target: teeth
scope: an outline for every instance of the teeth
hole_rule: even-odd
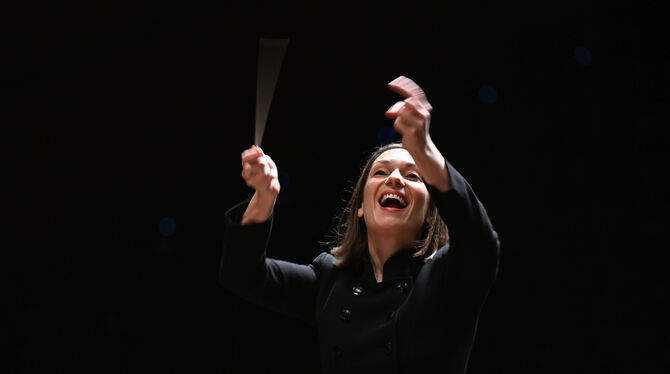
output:
[[[396,194],[385,194],[380,201],[380,202],[384,203],[387,199],[392,198],[393,198],[399,201],[404,208],[407,204],[405,200],[400,196]]]

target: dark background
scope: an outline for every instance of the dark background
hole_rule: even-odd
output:
[[[324,250],[332,222],[370,149],[381,143],[377,133],[390,125],[383,112],[399,98],[384,86],[401,73],[421,84],[434,108],[431,135],[445,156],[465,175],[486,207],[502,243],[501,271],[481,316],[469,373],[662,373],[670,370],[665,242],[660,239],[667,225],[665,184],[668,139],[662,131],[667,125],[668,45],[658,10],[621,3],[602,8],[590,2],[553,2],[423,6],[418,3],[297,5],[220,5],[50,6],[7,13],[5,86],[12,88],[7,107],[19,120],[9,121],[5,205],[17,211],[7,215],[11,240],[2,252],[7,278],[2,304],[8,315],[2,336],[9,357],[2,372],[27,373],[87,370],[93,372],[198,373],[290,371],[319,372],[317,332],[300,323],[242,301],[216,283],[225,209],[252,195],[240,176],[239,154],[253,143],[257,52],[259,37],[290,38],[262,145],[278,164],[283,184],[276,211],[270,256],[305,263]],[[478,92],[485,84],[496,90],[496,102],[484,104]],[[575,56],[575,47],[585,47],[592,57],[589,64]]]

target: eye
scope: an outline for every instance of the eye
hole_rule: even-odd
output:
[[[372,174],[375,175],[387,175],[386,171],[383,170],[383,169],[379,169],[377,170]]]
[[[406,175],[406,178],[411,179],[418,180],[422,180],[422,179],[418,174],[414,173],[410,173]]]

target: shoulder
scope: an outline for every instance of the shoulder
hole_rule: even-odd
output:
[[[327,252],[320,252],[314,259],[310,265],[314,272],[321,285],[323,286],[330,283],[332,279],[336,276],[338,268],[334,263],[335,257],[331,253]]]
[[[432,260],[427,262],[429,263],[434,262],[446,261],[447,255],[449,253],[450,245],[451,244],[447,243],[446,244],[439,248],[434,254],[431,259]]]
[[[331,270],[337,266],[334,264],[335,258],[331,253],[327,252],[322,252],[318,254],[312,262],[312,266],[318,269],[323,270]]]

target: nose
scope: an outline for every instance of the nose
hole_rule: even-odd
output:
[[[403,187],[405,184],[404,180],[398,168],[396,168],[387,178],[385,182],[388,185],[393,185]]]

